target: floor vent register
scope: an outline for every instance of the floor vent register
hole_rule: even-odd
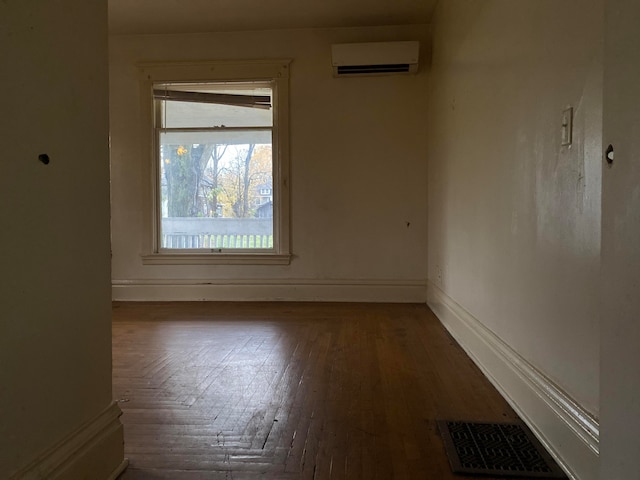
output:
[[[489,475],[506,478],[549,479],[566,479],[567,477],[526,426],[522,422],[512,423],[493,423],[450,421],[437,421],[453,473],[473,475]]]

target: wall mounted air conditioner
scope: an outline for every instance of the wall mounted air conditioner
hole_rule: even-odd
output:
[[[345,76],[401,74],[416,73],[418,69],[419,47],[419,41],[398,41],[396,42],[383,42],[336,44],[332,45],[332,61],[334,76],[339,77]]]

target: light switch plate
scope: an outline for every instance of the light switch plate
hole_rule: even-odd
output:
[[[573,107],[568,107],[563,111],[562,116],[561,144],[563,146],[567,146],[571,145],[572,141],[573,119]]]

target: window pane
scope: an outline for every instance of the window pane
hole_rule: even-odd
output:
[[[269,127],[273,126],[272,111],[272,89],[268,84],[252,83],[235,83],[233,84],[155,84],[154,89],[154,95],[160,102],[161,107],[162,125],[167,128],[212,127],[258,127],[262,126]]]
[[[272,126],[272,109],[267,109],[238,106],[175,101],[163,101],[163,110],[164,126],[168,128],[201,127],[218,127],[222,126],[231,127]]]
[[[273,248],[273,188],[271,132],[254,131],[228,132],[164,132],[160,134],[161,239],[160,248],[249,249]]]
[[[271,129],[259,130],[219,130],[172,131],[162,130],[160,134],[161,145],[168,144],[223,144],[227,145],[270,144],[272,135]]]

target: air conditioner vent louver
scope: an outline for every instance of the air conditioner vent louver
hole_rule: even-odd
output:
[[[406,73],[410,72],[410,64],[386,64],[384,65],[363,65],[341,66],[336,67],[338,75],[351,74],[365,74],[388,73]]]
[[[338,44],[332,45],[332,61],[334,76],[383,75],[416,73],[418,69],[419,49],[419,41],[399,41],[397,42],[383,42]]]

